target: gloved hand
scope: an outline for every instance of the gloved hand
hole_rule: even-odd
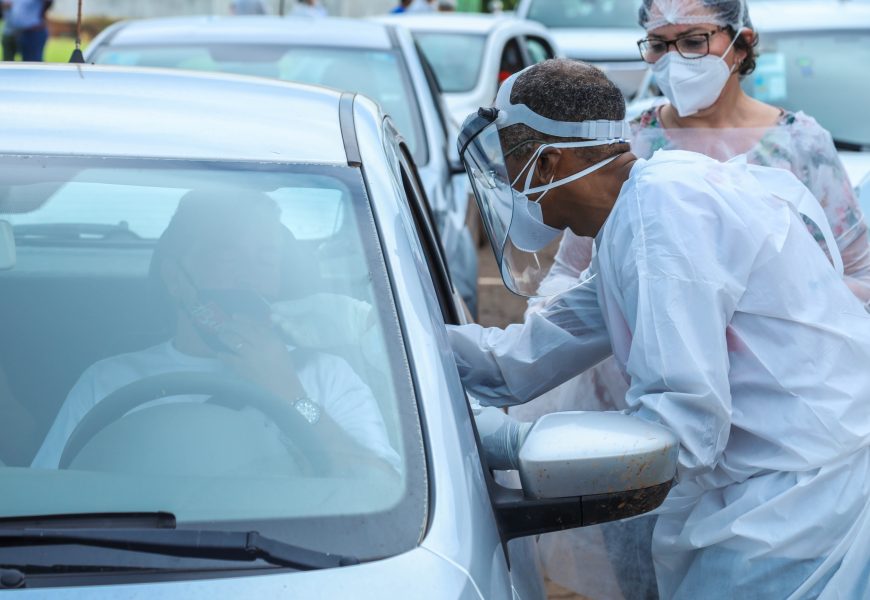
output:
[[[519,451],[533,424],[518,421],[496,407],[483,407],[473,402],[472,407],[485,458],[489,467],[501,470],[517,469],[519,465],[518,457]]]
[[[326,349],[338,346],[359,344],[364,334],[373,324],[375,316],[372,306],[366,302],[344,295],[329,293],[318,293],[301,299],[276,302],[272,304],[272,320],[297,346],[318,349]]]

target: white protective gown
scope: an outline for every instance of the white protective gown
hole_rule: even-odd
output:
[[[524,323],[500,330],[466,326],[450,330],[458,366],[469,391],[486,403],[504,405],[527,401],[606,357],[608,343],[631,384],[625,402],[637,415],[669,426],[681,440],[677,483],[660,509],[652,546],[662,598],[805,597],[870,598],[870,317],[812,238],[794,205],[774,195],[792,199],[808,191],[788,172],[732,162],[721,163],[694,153],[670,151],[637,161],[597,241],[597,251],[584,283],[553,299]]]

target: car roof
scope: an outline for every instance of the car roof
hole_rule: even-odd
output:
[[[506,15],[467,14],[461,13],[439,13],[433,14],[424,13],[420,14],[403,14],[379,17],[375,20],[381,22],[405,26],[413,31],[422,31],[488,34],[500,27],[507,27],[513,25],[518,25],[530,31],[536,31],[543,28],[540,24]]]
[[[754,27],[760,32],[794,32],[848,29],[849,30],[867,30],[870,26],[870,3],[843,2],[818,0],[771,0],[754,2],[749,6],[749,15]]]
[[[109,46],[177,43],[198,44],[206,43],[217,44],[248,43],[338,46],[372,49],[391,49],[392,45],[387,26],[376,22],[333,17],[321,18],[266,16],[199,16],[135,20],[124,22],[109,38]]]
[[[348,163],[338,117],[341,93],[327,88],[245,76],[143,68],[110,67],[95,65],[0,63],[0,95],[3,99],[4,111],[0,152],[10,154],[59,154],[295,162]]]

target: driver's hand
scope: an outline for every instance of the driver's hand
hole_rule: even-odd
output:
[[[232,320],[223,325],[219,337],[231,352],[218,354],[220,360],[240,376],[260,386],[278,396],[292,401],[297,399],[305,393],[296,373],[292,358],[279,334],[268,325],[242,315],[234,315]]]

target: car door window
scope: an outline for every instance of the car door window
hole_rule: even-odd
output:
[[[521,47],[518,38],[512,38],[505,44],[500,63],[498,78],[498,83],[500,84],[512,75],[518,72],[524,68],[525,64]]]
[[[527,53],[531,64],[536,64],[545,60],[556,57],[552,48],[548,42],[542,38],[535,36],[526,36],[525,40]]]

